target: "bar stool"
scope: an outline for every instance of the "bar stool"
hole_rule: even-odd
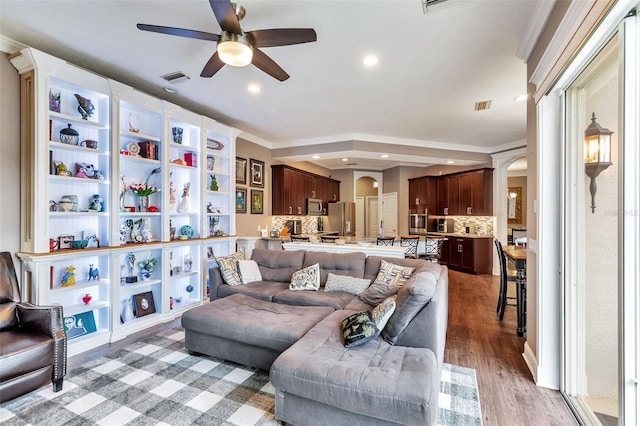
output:
[[[434,263],[438,263],[441,257],[443,244],[448,239],[444,236],[440,236],[434,237],[429,236],[425,238],[425,260]]]
[[[297,236],[291,235],[290,238],[291,238],[291,242],[310,242],[310,238],[308,236],[306,237]]]
[[[323,243],[335,243],[335,241],[340,237],[336,236],[321,236],[320,238],[320,242]]]
[[[495,245],[497,250],[500,267],[500,285],[498,301],[496,312],[498,313],[500,322],[504,317],[504,313],[507,305],[510,306],[517,306],[515,302],[509,303],[509,301],[515,301],[516,297],[512,296],[508,296],[508,282],[516,283],[516,271],[507,267],[507,262],[506,257],[502,249],[502,243],[496,238]]]
[[[414,258],[418,259],[418,250],[417,252],[420,237],[416,235],[412,235],[408,236],[401,236],[400,241],[400,246],[407,248],[405,252],[405,258],[407,257]]]
[[[395,237],[391,236],[378,236],[377,239],[376,244],[379,245],[389,246],[393,246],[395,241]]]

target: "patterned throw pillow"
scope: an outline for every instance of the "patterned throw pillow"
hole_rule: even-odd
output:
[[[252,260],[244,260],[240,259],[242,260],[238,260],[238,267],[241,278],[242,284],[246,284],[257,281],[262,281],[261,273],[258,265],[256,261]]]
[[[289,288],[291,290],[308,290],[317,291],[320,287],[320,269],[319,262],[308,267],[295,272],[291,278],[291,282]]]
[[[371,282],[369,279],[360,278],[343,275],[337,275],[329,272],[327,278],[325,285],[325,291],[332,292],[342,292],[354,295],[358,295],[367,289]]]
[[[371,316],[376,325],[379,330],[383,330],[389,319],[395,311],[396,307],[396,301],[397,295],[393,295],[384,300],[384,301],[372,309],[371,310]]]
[[[362,311],[349,316],[342,321],[342,328],[344,340],[344,346],[348,348],[366,343],[367,342],[376,338],[380,334],[380,330],[377,328],[375,322],[372,320],[370,311]]]
[[[222,257],[216,257],[215,259],[218,264],[220,271],[222,277],[226,284],[231,285],[237,285],[242,284],[238,266],[238,260],[244,260],[244,256],[242,252],[238,252]]]
[[[415,269],[415,267],[403,266],[398,265],[382,260],[381,261],[380,270],[374,282],[381,282],[401,287],[408,280]]]

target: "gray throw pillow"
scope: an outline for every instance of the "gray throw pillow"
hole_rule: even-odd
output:
[[[345,275],[340,275],[329,273],[328,274],[325,286],[325,291],[332,292],[342,292],[354,295],[358,295],[367,289],[371,282],[369,279],[358,278]]]
[[[435,293],[436,282],[432,274],[423,270],[415,273],[409,281],[399,290],[396,301],[396,309],[384,328],[381,333],[384,340],[393,345],[399,336],[413,319],[430,301]]]
[[[389,297],[397,293],[402,286],[406,283],[413,273],[415,268],[398,265],[382,260],[380,264],[380,269],[376,278],[372,284],[364,292],[359,295],[359,299],[372,306],[376,306]]]

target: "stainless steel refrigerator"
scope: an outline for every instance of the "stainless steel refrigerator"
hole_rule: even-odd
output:
[[[356,231],[355,202],[337,202],[328,204],[328,212],[327,223],[324,229],[325,232],[338,232],[338,235],[343,236],[355,236]]]

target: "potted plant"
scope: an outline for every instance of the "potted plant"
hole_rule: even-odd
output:
[[[141,278],[144,282],[145,281],[150,279],[153,272],[154,268],[158,261],[158,258],[147,257],[147,258],[139,262],[138,267],[139,265]]]

